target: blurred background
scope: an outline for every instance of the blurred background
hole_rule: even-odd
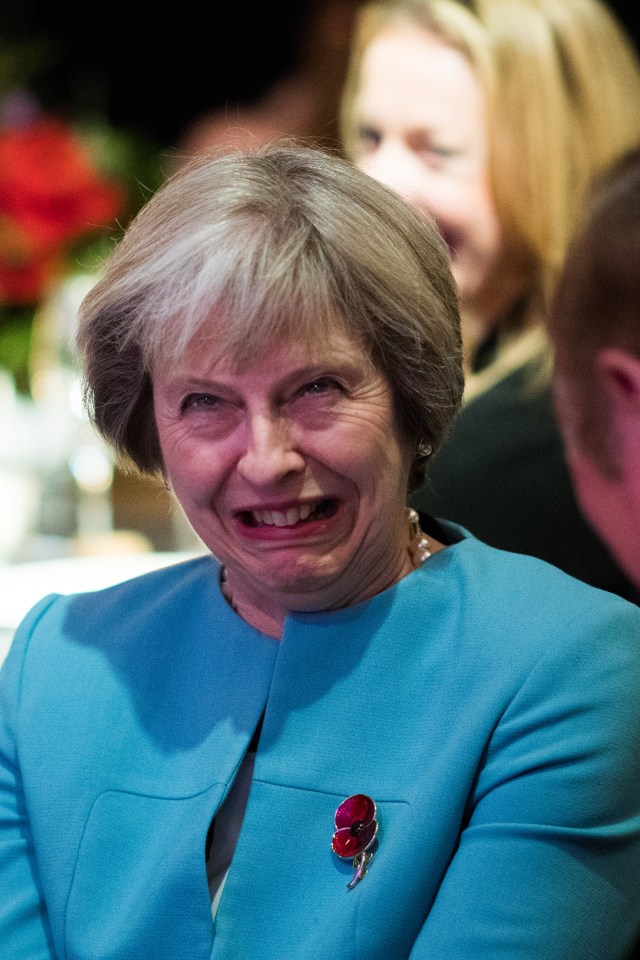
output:
[[[168,6],[162,13],[158,5],[135,2],[94,4],[72,0],[56,5],[41,0],[0,0],[0,39],[21,63],[22,76],[28,65],[29,83],[46,108],[77,117],[99,117],[118,130],[127,131],[162,148],[178,143],[188,127],[210,110],[257,103],[279,80],[310,68],[310,60],[322,60],[313,67],[319,87],[317,96],[339,84],[339,63],[349,27],[350,10],[359,5],[357,0],[235,0],[231,3],[207,4],[190,0]],[[624,0],[609,0],[608,5],[638,42],[638,4]],[[7,80],[8,65],[4,62],[0,76]]]
[[[302,136],[337,150],[337,106],[356,0],[279,0],[278,4],[240,2],[219,11],[190,1],[161,16],[156,7],[81,4],[72,0],[60,6],[25,0],[19,4],[2,0],[0,16],[0,560],[15,562],[107,548],[110,542],[119,549],[175,550],[194,542],[161,485],[124,475],[113,463],[84,420],[72,346],[76,308],[93,281],[95,269],[134,213],[185,156],[228,142],[267,140],[280,133]]]
[[[201,547],[162,485],[124,473],[92,431],[82,411],[81,388],[72,348],[77,305],[93,283],[97,266],[142,204],[187,156],[212,147],[265,141],[279,134],[300,136],[340,153],[337,126],[338,105],[357,0],[241,0],[213,5],[189,0],[166,8],[132,2],[126,4],[46,3],[41,0],[0,0],[0,635],[32,600],[51,590],[87,588],[197,550]],[[637,5],[609,2],[637,45],[640,41]]]
[[[206,5],[188,0],[161,13],[156,5],[85,4],[72,0],[56,6],[36,0],[0,0],[0,661],[21,616],[44,593],[93,589],[203,549],[163,485],[121,470],[84,415],[73,345],[78,305],[95,280],[97,268],[137,210],[186,157],[212,147],[268,141],[279,134],[298,136],[338,152],[337,109],[357,0],[279,0],[275,3],[238,0],[232,5]]]

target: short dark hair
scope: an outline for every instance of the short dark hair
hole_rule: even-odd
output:
[[[640,146],[625,154],[593,182],[586,218],[571,245],[552,306],[549,327],[555,350],[556,377],[561,377],[570,391],[574,416],[573,431],[580,446],[591,455],[606,473],[616,474],[615,454],[609,443],[610,433],[595,371],[597,352],[605,347],[615,347],[640,357]]]

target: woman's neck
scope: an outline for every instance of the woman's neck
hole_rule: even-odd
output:
[[[517,270],[514,262],[514,270],[496,272],[482,285],[482,289],[467,297],[460,296],[461,329],[465,374],[476,372],[474,361],[480,346],[488,338],[492,331],[524,329],[530,323],[526,304],[531,298],[531,282],[530,271],[521,265]]]
[[[238,586],[238,579],[223,566],[220,577],[221,590],[226,600],[232,608],[243,620],[262,633],[277,640],[281,639],[285,619],[291,609],[305,610],[309,612],[336,609],[349,606],[367,599],[379,592],[380,583],[376,589],[371,586],[371,580],[367,578],[370,590],[366,585],[348,600],[328,602],[328,598],[316,595],[318,604],[314,607],[309,594],[290,607],[280,604],[272,593],[255,592]],[[445,547],[441,542],[425,535],[420,526],[418,514],[412,508],[406,508],[406,539],[395,564],[396,573],[384,584],[385,588],[400,580],[427,561],[431,556]],[[384,564],[387,570],[392,568]]]

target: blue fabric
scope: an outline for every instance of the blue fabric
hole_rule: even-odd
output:
[[[616,960],[624,957],[640,921],[640,612],[634,605],[574,580],[540,561],[497,551],[469,537],[431,558],[425,566],[367,603],[333,613],[291,615],[279,644],[260,634],[235,616],[219,592],[217,562],[205,557],[95,593],[44,599],[22,623],[0,675],[0,955],[3,960],[284,960],[475,960]],[[245,818],[216,918],[212,924],[204,858],[206,831],[233,778],[265,705],[265,716]],[[379,807],[379,847],[364,881],[349,891],[353,868],[330,851],[335,809],[345,796],[368,793]]]

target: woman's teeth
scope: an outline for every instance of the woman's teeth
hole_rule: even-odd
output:
[[[250,512],[251,520],[254,525],[274,525],[279,527],[292,526],[299,522],[306,520],[313,513],[316,520],[324,517],[324,513],[320,512],[320,507],[326,502],[322,501],[315,505],[307,504],[291,507],[284,511],[272,510],[257,510]]]

